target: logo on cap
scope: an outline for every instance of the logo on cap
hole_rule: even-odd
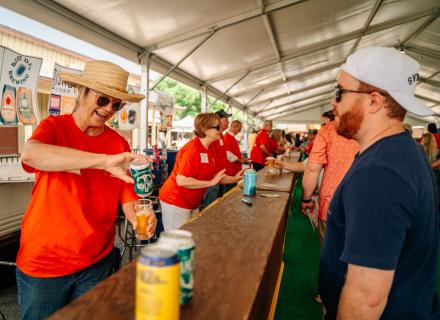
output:
[[[409,77],[408,76],[408,81],[409,85],[411,85],[417,81],[419,80],[419,75],[420,74],[416,73],[414,74]]]

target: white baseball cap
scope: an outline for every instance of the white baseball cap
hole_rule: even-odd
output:
[[[419,79],[419,71],[420,67],[417,61],[393,48],[387,47],[371,47],[360,49],[348,57],[346,62],[341,67],[341,69],[357,79],[381,89],[385,90],[393,99],[409,112],[419,116],[428,116],[433,115],[433,111],[415,98],[415,91],[417,82]]]

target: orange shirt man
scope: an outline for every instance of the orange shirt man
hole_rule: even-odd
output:
[[[314,141],[313,148],[311,151],[303,180],[303,209],[308,206],[304,205],[312,196],[317,186],[318,177],[322,168],[324,172],[320,190],[318,215],[319,219],[319,234],[321,241],[326,231],[327,212],[331,199],[336,189],[350,167],[353,161],[355,156],[359,151],[359,147],[357,142],[353,140],[349,140],[337,134],[335,127],[335,122],[331,121],[327,125],[320,129]]]

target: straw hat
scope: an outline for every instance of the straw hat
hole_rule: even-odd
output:
[[[140,94],[129,94],[126,89],[129,73],[120,67],[108,61],[95,60],[87,62],[84,70],[81,75],[78,75],[66,72],[60,72],[59,75],[60,79],[65,82],[74,86],[84,86],[102,93],[114,98],[129,102],[139,102],[146,97]]]

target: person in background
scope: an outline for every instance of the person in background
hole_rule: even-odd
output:
[[[431,164],[438,159],[439,155],[440,147],[440,134],[437,133],[437,127],[435,123],[430,123],[427,128],[427,133],[423,134],[423,135],[420,142],[423,147],[423,148],[428,159],[428,160]],[[438,177],[436,177],[437,182],[438,181]]]
[[[226,156],[226,151],[223,132],[228,129],[229,125],[229,118],[233,115],[227,113],[223,110],[219,110],[214,113],[220,118],[220,136],[218,140],[213,142],[212,147],[214,151],[217,170],[225,169],[228,167],[229,163]],[[204,209],[210,205],[214,201],[219,197],[223,196],[224,190],[223,185],[218,184],[213,186],[212,186],[207,189],[202,202],[200,206],[200,211]]]
[[[308,157],[312,151],[315,139],[318,133],[318,131],[317,129],[313,129],[309,131],[308,138],[308,142],[307,146],[304,151]]]
[[[302,143],[301,135],[298,133],[296,133],[295,136],[295,148],[300,148],[300,147]]]
[[[284,153],[286,149],[284,146],[284,140],[282,132],[282,130],[278,129],[274,129],[270,135],[269,144],[269,151],[272,156],[276,157],[276,155]]]
[[[408,123],[404,123],[403,125],[403,129],[410,134],[411,137],[413,137],[413,130],[412,125]],[[420,150],[423,150],[421,151],[425,152],[423,147],[418,141],[418,139],[413,138],[414,142],[416,142],[416,143]]]
[[[323,127],[329,122],[334,120],[334,117],[333,110],[329,110],[329,111],[324,112],[321,117],[321,127]]]
[[[436,290],[438,243],[438,211],[434,177],[428,162],[409,134],[403,130],[402,123],[407,111],[419,116],[432,115],[432,111],[415,98],[415,93],[420,65],[409,56],[393,48],[371,47],[361,49],[349,56],[341,68],[332,104],[334,109],[337,133],[348,139],[354,139],[359,143],[360,152],[334,194],[328,212],[327,230],[321,254],[319,277],[319,287],[323,302],[327,310],[326,319],[440,319],[440,304]]]
[[[194,120],[195,133],[196,137],[187,143],[178,153],[176,157],[176,161],[172,172],[160,190],[159,197],[162,211],[162,215],[164,230],[168,231],[177,229],[197,215],[201,201],[207,189],[220,183],[225,184],[237,183],[243,176],[242,171],[238,172],[235,176],[229,176],[225,174],[226,169],[219,169],[216,163],[216,151],[212,144],[219,140],[221,130],[220,119],[216,113],[204,113],[198,114]]]
[[[273,124],[271,120],[264,120],[263,127],[258,133],[255,144],[251,152],[251,160],[253,164],[254,170],[258,171],[264,168],[266,162],[266,158],[271,155],[270,143],[270,139],[269,135],[272,129]]]
[[[320,188],[318,202],[319,207],[317,211],[318,217],[318,237],[321,244],[322,244],[327,227],[327,213],[330,202],[335,191],[351,165],[356,155],[359,151],[359,147],[357,142],[353,140],[349,140],[337,134],[334,121],[330,121],[323,127],[319,131],[314,142],[314,146],[310,154],[302,182],[303,190],[303,194],[301,206],[303,213],[307,215],[315,209],[315,202],[311,199],[317,188],[321,170],[324,170],[322,181]],[[315,300],[320,303],[319,295]]]
[[[289,133],[285,133],[283,130],[283,137],[285,141],[285,146],[291,149],[294,147],[294,141],[292,135]]]
[[[238,120],[233,120],[230,125],[229,130],[225,133],[224,137],[224,141],[226,152],[227,159],[229,164],[226,170],[226,174],[230,176],[234,176],[242,170],[242,164],[248,163],[248,158],[243,158],[240,149],[236,136],[241,132],[242,128],[242,123]],[[233,184],[223,185],[223,193],[225,193],[234,187],[236,183]]]
[[[248,139],[249,151],[248,156],[250,157],[251,152],[253,147],[254,147],[256,141],[257,133],[258,135],[258,130],[254,127],[252,127],[251,133],[249,135]]]
[[[57,310],[82,295],[110,275],[114,265],[115,220],[119,202],[128,220],[136,230],[136,220],[134,206],[138,197],[134,191],[133,180],[128,173],[130,162],[138,158],[149,160],[145,156],[132,154],[126,140],[105,124],[117,111],[122,109],[126,102],[141,102],[143,95],[126,93],[128,72],[111,62],[94,60],[87,63],[81,76],[63,72],[59,74],[61,80],[77,88],[78,94],[75,108],[72,115],[50,116],[41,122],[25,145],[22,154],[22,164],[25,171],[35,173],[36,180],[31,199],[22,221],[20,247],[16,261],[17,267],[16,271],[20,319],[45,319]],[[157,220],[153,215],[148,230],[151,237],[154,233]]]

